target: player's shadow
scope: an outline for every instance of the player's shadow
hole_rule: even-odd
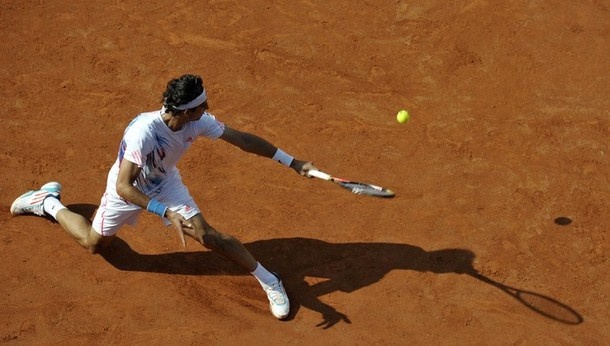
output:
[[[551,298],[532,292],[517,290],[490,279],[478,273],[473,267],[474,253],[465,249],[447,249],[427,251],[413,245],[388,243],[330,243],[316,239],[300,238],[285,238],[279,239],[262,240],[244,244],[249,251],[267,267],[281,274],[291,300],[291,319],[302,306],[318,312],[322,315],[323,320],[318,326],[328,328],[342,321],[350,323],[349,317],[319,299],[321,297],[337,291],[352,292],[377,282],[391,271],[399,269],[442,274],[448,273],[465,274],[498,288],[507,293],[532,310],[545,317],[568,324],[579,324],[584,320],[575,310]],[[244,271],[219,255],[210,251],[169,253],[165,254],[140,254],[131,249],[127,243],[117,237],[113,244],[101,254],[109,263],[120,270],[154,272],[188,275],[246,275]],[[520,293],[529,294],[543,301],[542,307],[523,298]],[[316,282],[311,284],[306,281],[314,278]]]
[[[70,204],[65,206],[71,211],[81,215],[89,220],[93,220],[92,219],[98,206],[96,205],[84,203],[79,203],[75,204]]]

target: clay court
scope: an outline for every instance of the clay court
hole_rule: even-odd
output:
[[[0,82],[2,86],[0,135],[0,341],[9,344],[190,344],[405,345],[604,345],[610,341],[609,253],[610,197],[610,2],[602,0],[327,1],[25,1],[7,0],[0,2]],[[303,178],[277,163],[245,153],[221,141],[198,140],[179,165],[184,180],[210,224],[239,238],[264,265],[281,274],[293,308],[287,321],[278,321],[270,314],[267,300],[254,277],[190,239],[183,250],[174,229],[164,227],[157,216],[144,212],[137,226],[122,229],[112,247],[100,255],[89,255],[54,222],[35,216],[12,217],[8,209],[16,196],[55,179],[63,184],[62,201],[72,210],[93,218],[125,126],[140,112],[159,109],[167,81],[184,73],[202,74],[209,96],[210,112],[231,127],[260,135],[288,152],[336,176],[378,184],[397,192],[393,200],[354,195],[327,181]],[[396,112],[404,108],[412,114],[408,124],[396,123]]]

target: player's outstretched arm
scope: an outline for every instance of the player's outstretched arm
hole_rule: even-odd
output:
[[[256,135],[249,133],[236,130],[227,126],[220,138],[225,141],[247,152],[256,154],[260,156],[273,159],[293,169],[298,173],[306,177],[308,171],[312,169],[316,169],[311,162],[295,159],[291,156],[285,153],[275,146],[266,140]]]

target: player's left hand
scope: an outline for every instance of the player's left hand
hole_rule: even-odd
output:
[[[186,244],[184,228],[192,228],[189,222],[181,215],[168,209],[166,212],[166,217],[172,224],[176,230],[177,230],[183,247],[186,247]]]

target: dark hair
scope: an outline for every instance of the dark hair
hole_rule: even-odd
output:
[[[165,108],[172,113],[178,111],[175,107],[190,102],[199,96],[204,90],[202,79],[200,76],[189,74],[185,74],[178,78],[170,80],[167,84],[166,90],[163,94],[163,98],[162,100]]]

